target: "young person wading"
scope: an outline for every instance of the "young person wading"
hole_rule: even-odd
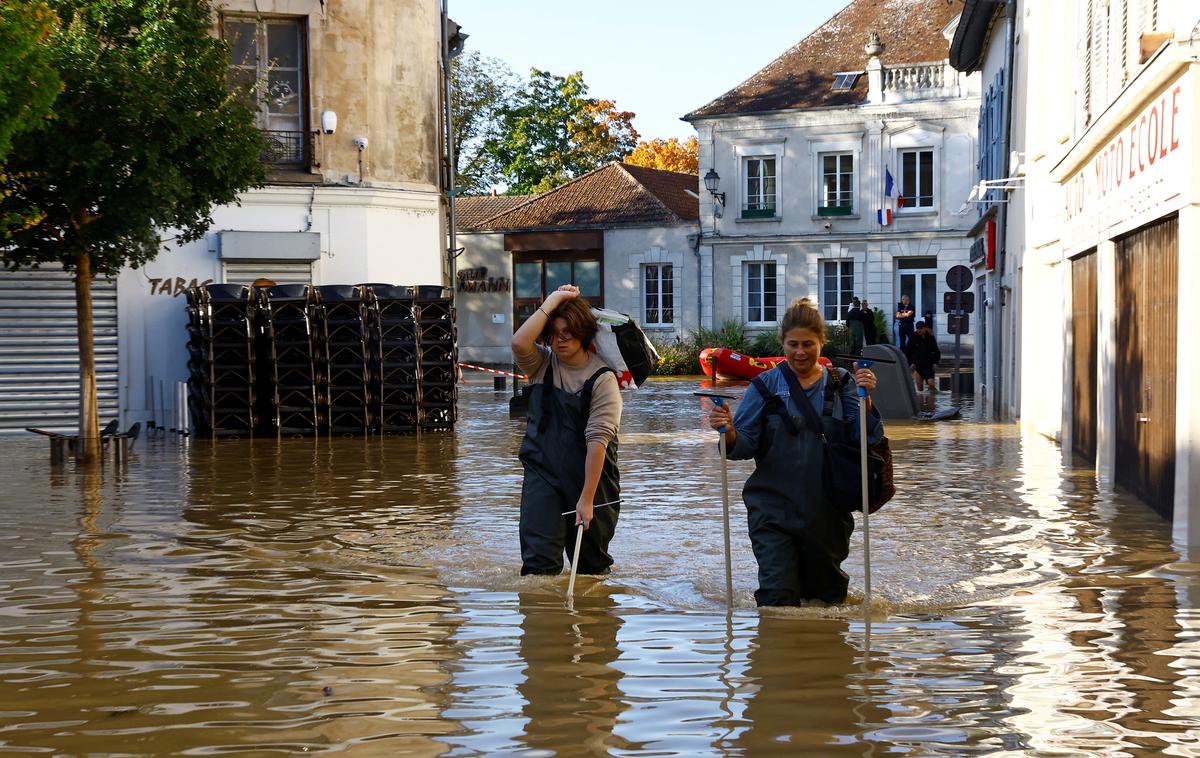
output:
[[[799,403],[809,404],[828,436],[834,424],[843,424],[852,442],[859,443],[859,403],[855,384],[874,391],[877,377],[867,368],[857,368],[852,381],[844,369],[825,370],[818,361],[825,338],[825,321],[807,298],[793,302],[784,315],[779,332],[786,360],[753,380],[732,419],[728,407],[713,407],[709,422],[714,429],[726,428],[726,450],[728,459],[755,459],[756,467],[743,488],[752,545],[759,567],[759,588],[754,595],[759,606],[797,605],[813,600],[840,604],[846,597],[848,578],[839,566],[847,556],[854,523],[851,513],[828,502],[822,482],[825,445],[805,420],[808,414]],[[868,396],[866,403],[868,439],[873,445],[881,439],[884,427]]]
[[[523,574],[556,574],[562,572],[564,551],[574,552],[573,527],[581,522],[585,528],[577,568],[579,574],[606,574],[613,561],[607,550],[619,516],[619,475],[617,465],[617,439],[622,403],[615,373],[588,349],[598,330],[597,320],[576,286],[564,285],[550,295],[513,335],[512,350],[517,364],[535,386],[531,392],[526,433],[519,453],[524,469],[519,527]]]

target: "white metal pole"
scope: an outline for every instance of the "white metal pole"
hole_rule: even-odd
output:
[[[573,594],[579,559],[584,528],[582,521],[578,524],[573,555],[572,556],[571,567],[567,595],[567,600],[569,606],[573,603]]]

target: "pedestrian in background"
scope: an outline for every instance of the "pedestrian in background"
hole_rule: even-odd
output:
[[[870,307],[868,301],[864,299],[861,304],[862,311],[865,317],[863,321],[864,329],[864,337],[866,345],[876,344],[878,340],[876,325],[876,311]]]
[[[931,392],[937,392],[935,373],[942,356],[935,337],[928,323],[920,320],[916,325],[915,333],[911,336],[906,353],[913,375],[916,390],[920,392],[927,388]]]
[[[907,294],[903,294],[896,308],[895,315],[897,327],[897,345],[906,355],[909,340],[914,332],[915,311]]]
[[[854,355],[861,355],[864,344],[865,334],[865,317],[859,298],[853,296],[850,308],[846,314],[845,321],[850,333],[850,353]]]

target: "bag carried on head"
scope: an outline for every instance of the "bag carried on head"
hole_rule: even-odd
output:
[[[842,379],[837,370],[827,369],[823,415],[818,417],[802,391],[794,375],[787,367],[782,366],[794,404],[800,408],[808,425],[820,437],[825,449],[822,474],[824,494],[836,508],[849,512],[862,510],[861,447],[852,441],[845,420],[837,421],[832,414],[833,402],[839,402]],[[868,446],[867,473],[869,513],[875,513],[895,495],[892,455],[888,439],[885,435],[876,443]],[[822,418],[828,418],[836,423],[822,424]]]
[[[627,315],[609,310],[592,308],[593,313],[599,322],[599,329],[593,342],[597,355],[616,373],[619,387],[623,389],[633,389],[642,385],[658,364],[659,356],[653,346],[633,319]]]

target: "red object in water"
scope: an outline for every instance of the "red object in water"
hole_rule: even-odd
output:
[[[706,376],[713,379],[714,369],[718,378],[749,380],[761,373],[770,369],[786,359],[782,356],[757,358],[745,355],[726,348],[704,348],[700,354],[700,364]]]

